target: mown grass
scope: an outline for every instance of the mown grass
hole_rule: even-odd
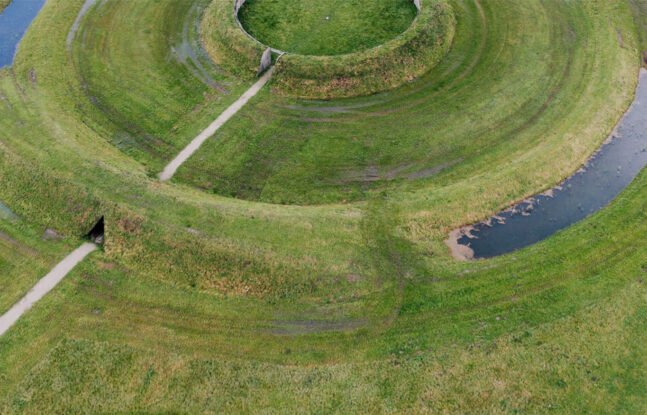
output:
[[[25,331],[15,331],[4,341],[1,356],[10,356],[34,326],[42,342],[58,345],[23,379],[5,402],[7,412],[36,413],[45,409],[74,412],[83,407],[91,412],[142,411],[149,413],[178,410],[180,401],[184,412],[233,412],[254,413],[267,407],[286,413],[369,411],[373,413],[455,411],[509,412],[554,410],[560,413],[583,412],[624,413],[641,412],[646,404],[641,385],[644,362],[644,256],[643,244],[624,249],[622,261],[604,262],[604,267],[563,280],[542,296],[522,293],[532,268],[521,264],[515,276],[516,298],[463,311],[459,317],[448,314],[450,306],[438,311],[450,319],[417,312],[413,320],[404,316],[376,342],[350,341],[348,336],[337,336],[334,346],[349,342],[356,348],[344,360],[304,367],[279,363],[298,361],[304,354],[329,352],[323,342],[331,333],[248,342],[244,315],[236,315],[237,324],[213,313],[219,301],[176,291],[174,296],[159,297],[156,287],[131,280],[110,265],[86,264],[64,286],[60,297],[41,313],[33,314],[20,324]],[[609,234],[643,222],[622,223],[616,214],[632,214],[645,203],[615,203],[610,211],[596,218]],[[566,261],[575,264],[616,244],[615,238],[597,238],[582,256]],[[486,287],[491,277],[516,270],[482,270],[467,279]],[[73,338],[61,336],[61,330],[47,330],[45,321],[58,313],[71,316],[60,324]],[[381,348],[385,358],[365,360],[354,356],[358,348]],[[588,233],[589,223],[562,236],[569,244]],[[639,186],[633,185],[628,196],[642,193],[646,176],[642,174]],[[637,243],[645,231],[641,225],[627,239]],[[230,315],[235,308],[235,299],[221,309]],[[249,360],[254,348],[265,357]],[[238,349],[240,358],[232,358],[229,348]],[[551,278],[553,266],[538,279]],[[51,383],[58,385],[55,390],[45,386]],[[362,339],[366,331],[352,337]],[[262,307],[250,309],[262,314]]]
[[[151,32],[168,20],[176,23],[163,30],[180,33],[184,24],[166,15],[178,2],[123,2],[118,9],[92,10],[70,56],[64,39],[83,1],[50,0],[22,43],[15,67],[0,72],[0,199],[31,226],[14,230],[14,239],[40,244],[36,230],[51,227],[68,236],[71,247],[101,213],[108,219],[105,252],[96,252],[0,340],[0,398],[4,412],[263,412],[485,412],[644,413],[644,280],[647,275],[645,172],[606,210],[540,244],[511,255],[474,263],[455,263],[442,242],[450,228],[488,215],[515,199],[544,189],[576,169],[606,136],[631,99],[639,61],[638,37],[628,1],[481,2],[483,18],[475,1],[454,1],[458,26],[451,53],[430,75],[403,88],[376,97],[326,104],[279,98],[265,90],[195,156],[203,167],[185,166],[191,172],[237,165],[245,180],[216,171],[213,181],[225,177],[236,186],[218,192],[259,200],[310,203],[348,199],[362,202],[316,206],[283,206],[227,198],[182,184],[161,184],[152,178],[141,157],[114,146],[113,114],[90,100],[82,78],[83,39],[112,25],[109,20],[128,22],[105,36],[111,51],[94,48],[96,55],[128,56],[125,32],[138,40],[135,15],[148,13]],[[173,97],[147,88],[146,74],[159,72],[182,80],[186,66],[159,58],[141,60],[142,69],[128,73],[130,86],[142,82],[142,102],[167,103],[179,119],[187,119]],[[125,110],[138,96],[137,88],[125,92],[116,78],[103,85],[96,75],[86,87],[107,90],[104,105]],[[455,161],[438,175],[411,180],[386,176],[412,173]],[[169,37],[148,39],[163,52]],[[343,113],[333,107],[372,104]],[[334,108],[332,113],[306,110],[323,106]],[[126,77],[124,58],[114,67]],[[193,100],[203,90],[187,88]]]
[[[249,0],[241,7],[238,16],[243,27],[260,42],[285,52],[307,55],[340,55],[375,47],[397,36],[406,30],[412,23],[417,14],[417,10],[412,1],[406,0],[355,1],[351,2],[323,1],[310,0],[299,2],[256,0]]]
[[[22,221],[16,218],[0,216],[0,287],[0,315],[4,313],[27,293],[32,286],[41,278],[59,261],[66,255],[71,246],[58,241],[55,235],[49,237],[42,232],[31,229]]]
[[[288,53],[276,60],[276,69],[273,75],[273,89],[283,95],[315,99],[327,99],[367,95],[395,88],[427,72],[438,63],[451,46],[455,23],[453,11],[446,0],[424,0],[417,18],[404,32],[378,46],[349,54],[330,56],[309,56],[301,54]],[[216,62],[239,76],[250,78],[256,74],[262,53],[268,46],[250,37],[239,28],[227,0],[215,1],[207,8],[202,26],[201,36],[210,55]],[[355,3],[342,2],[343,7],[350,7]]]
[[[498,192],[509,194],[504,203],[516,198],[512,187],[521,188],[515,181],[531,177],[542,188],[565,177],[591,153],[584,148],[593,148],[602,141],[629,101],[636,79],[634,42],[628,36],[624,49],[620,47],[615,26],[620,24],[595,15],[597,4],[583,3],[571,8],[558,2],[513,4],[483,3],[483,17],[474,2],[454,2],[458,25],[452,49],[439,66],[420,80],[395,92],[331,104],[279,98],[267,92],[244,109],[242,114],[219,131],[178,173],[177,180],[224,195],[275,203],[313,204],[360,200],[372,197],[384,189],[417,187],[408,178],[421,171],[421,192],[429,196],[429,187],[443,187],[461,180],[460,171],[464,169],[466,178],[475,176],[473,167],[478,165],[482,173],[490,172],[489,165],[506,165],[516,170],[501,169]],[[527,146],[537,146],[531,156],[544,159],[542,179],[519,165],[513,166],[507,163],[526,151]],[[460,203],[473,201],[482,207],[482,200],[464,194]],[[435,168],[441,171],[425,176],[424,171]],[[631,28],[627,14],[620,18]],[[554,126],[563,126],[556,136]],[[577,106],[572,103],[583,101],[588,104]],[[496,25],[505,19],[506,25]]]
[[[100,3],[90,12],[77,33],[78,41],[73,49],[78,76],[83,84],[88,99],[102,111],[85,111],[86,123],[97,129],[116,146],[142,163],[152,175],[157,174],[188,142],[211,122],[216,114],[221,112],[241,95],[246,86],[216,67],[206,55],[199,42],[197,22],[207,1],[189,2],[166,2],[165,7],[151,8],[144,2],[117,1],[108,3]]]
[[[644,332],[645,290],[639,283],[619,293],[621,306],[606,302],[567,319],[539,329],[526,330],[518,336],[506,336],[496,343],[465,348],[451,347],[369,365],[338,365],[306,369],[258,363],[199,359],[167,352],[151,355],[144,350],[101,342],[67,340],[60,343],[24,382],[9,408],[34,412],[48,410],[144,411],[148,413],[175,410],[172,400],[182,400],[188,404],[183,409],[190,413],[254,413],[271,407],[285,413],[339,413],[360,411],[373,413],[476,412],[501,413],[553,411],[557,412],[620,413],[641,412],[645,406],[644,379],[634,367],[644,367],[644,335],[628,335]],[[123,383],[111,381],[100,375],[106,368]],[[52,393],[49,382],[60,384],[63,393]],[[87,397],[83,403],[76,398],[77,393]],[[94,386],[89,394],[87,385]]]

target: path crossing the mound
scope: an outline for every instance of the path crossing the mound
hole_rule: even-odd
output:
[[[265,84],[269,81],[274,70],[274,65],[268,69],[266,73],[262,75],[260,79],[237,100],[223,112],[220,115],[217,119],[196,137],[169,163],[159,175],[159,179],[163,181],[168,181],[173,177],[179,167],[194,154],[207,139],[212,136],[231,118],[254,96],[260,91]]]
[[[92,243],[84,243],[59,263],[44,277],[17,303],[8,311],[4,315],[0,316],[0,337],[20,319],[31,307],[61,282],[66,275],[88,255],[97,249],[96,245]]]

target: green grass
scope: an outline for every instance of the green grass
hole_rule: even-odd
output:
[[[641,0],[632,0],[629,5],[631,9],[634,16],[634,20],[638,34],[639,45],[639,49],[642,53],[642,57],[643,65],[647,65],[647,3]]]
[[[196,23],[207,1],[194,2],[168,2],[167,7],[153,8],[142,2],[118,1],[98,4],[83,22],[76,37],[84,41],[77,43],[74,49],[75,63],[80,81],[85,85],[85,94],[102,112],[90,111],[85,113],[87,123],[100,131],[111,143],[139,160],[152,175],[158,173],[188,142],[211,122],[215,114],[221,112],[241,95],[246,87],[214,65],[199,45]],[[159,105],[158,97],[164,97],[163,105]]]
[[[83,0],[49,0],[22,43],[14,67],[0,72],[0,198],[22,221],[0,223],[0,232],[38,252],[35,261],[25,259],[14,244],[2,249],[0,269],[10,270],[0,280],[19,295],[77,243],[101,214],[107,215],[106,249],[93,254],[0,339],[0,412],[279,413],[515,413],[645,413],[645,281],[647,277],[647,172],[643,172],[607,209],[541,243],[511,255],[472,263],[454,262],[443,242],[451,228],[489,216],[515,199],[546,189],[574,171],[603,141],[632,98],[642,49],[632,0],[498,2],[463,0],[451,2],[458,21],[451,51],[431,73],[400,88],[367,98],[321,102],[282,98],[265,88],[182,168],[175,183],[163,184],[151,177],[176,147],[183,146],[250,83],[211,64],[207,73],[229,85],[229,94],[209,86],[171,49],[200,18],[199,9],[175,0],[106,2],[89,12],[69,54],[64,41]],[[448,167],[433,176],[409,180],[409,174],[444,164]],[[47,226],[68,237],[61,242],[44,242],[40,237]]]
[[[275,203],[310,204],[331,203],[368,199],[386,189],[421,189],[425,193],[477,175],[475,165],[484,173],[493,165],[501,165],[499,195],[508,194],[503,204],[524,195],[516,193],[532,180],[537,191],[572,173],[574,166],[584,162],[593,147],[601,142],[628,102],[635,79],[635,52],[628,38],[625,49],[620,48],[614,25],[603,16],[596,17],[594,5],[580,4],[573,9],[558,2],[484,3],[483,18],[474,2],[455,2],[454,8],[459,22],[451,51],[438,67],[421,79],[399,90],[370,97],[328,104],[280,98],[268,92],[258,97],[209,141],[179,172],[176,180],[224,195]],[[533,156],[544,159],[545,173],[534,175],[524,171],[523,162],[507,163],[523,155],[530,146],[534,149]],[[407,175],[448,164],[449,168],[412,184]],[[565,146],[566,137],[577,136],[572,146]],[[465,194],[463,202],[482,201]],[[588,105],[576,106],[572,103],[583,101]]]
[[[357,412],[384,413],[434,413],[443,411],[489,413],[544,412],[549,409],[557,413],[634,413],[643,411],[646,400],[644,394],[645,380],[634,367],[645,367],[645,335],[626,336],[630,333],[643,333],[645,329],[645,287],[635,284],[620,294],[621,305],[600,304],[570,318],[540,329],[525,330],[518,336],[505,336],[496,342],[468,347],[448,347],[432,352],[365,365],[335,365],[305,369],[271,364],[196,358],[162,351],[153,354],[141,349],[101,342],[69,340],[61,341],[25,380],[8,407],[9,412],[70,411],[153,413],[173,412],[179,408],[171,402],[182,401],[185,413],[255,413],[271,407],[285,413],[340,413]],[[52,390],[51,383],[55,383],[59,390]],[[591,320],[598,320],[594,327],[589,324]]]
[[[4,313],[27,293],[32,286],[41,278],[46,275],[53,266],[65,256],[70,248],[68,244],[62,244],[54,238],[44,238],[42,234],[28,227],[21,220],[0,217],[0,285],[2,289],[0,293],[0,314]]]
[[[347,2],[328,0],[321,1],[309,0],[298,2],[279,0],[249,0],[241,8],[238,16],[244,28],[260,42],[285,52],[307,55],[339,55],[359,51],[377,46],[401,34],[411,25],[418,11],[411,0],[380,0],[376,1],[358,0]]]
[[[366,331],[350,336],[322,333],[305,336],[282,336],[263,340],[262,329],[242,322],[262,318],[263,306],[249,308],[244,314],[233,314],[239,300],[220,300],[176,290],[170,296],[167,288],[130,279],[114,265],[102,265],[102,259],[94,257],[68,280],[50,306],[20,322],[22,328],[3,341],[0,357],[7,360],[30,332],[54,348],[22,379],[6,400],[6,410],[36,413],[45,409],[74,412],[85,406],[90,412],[141,411],[153,413],[180,409],[189,412],[255,412],[269,406],[285,413],[369,411],[373,413],[438,411],[442,410],[487,412],[542,411],[550,405],[560,413],[585,412],[622,413],[641,412],[646,403],[641,387],[644,358],[644,245],[628,247],[611,238],[598,238],[600,226],[605,226],[605,234],[624,233],[632,243],[640,243],[645,234],[644,223],[644,203],[621,202],[596,218],[596,231],[591,224],[582,224],[559,239],[581,253],[550,263],[526,254],[518,261],[475,272],[463,284],[472,287],[472,295],[460,288],[454,301],[461,311],[452,313],[452,298],[438,288],[458,284],[450,279],[436,284],[434,297],[442,296],[446,303],[436,311],[404,309],[397,323],[370,342],[364,341],[370,334]],[[505,284],[494,283],[497,278],[507,279],[514,274],[515,300],[491,301],[473,308],[464,301],[478,297],[473,291],[477,287],[506,298]],[[346,343],[350,349],[324,364],[302,366],[297,362],[314,351],[324,355]],[[554,275],[561,281],[539,293],[530,283],[534,277],[542,285]],[[68,316],[59,330],[46,329],[47,321],[59,313]],[[645,174],[628,190],[627,201],[645,190]],[[621,261],[600,260],[600,252],[623,251]],[[378,351],[382,358],[357,357],[368,348]],[[539,263],[547,265],[542,276],[530,275]],[[594,265],[571,274],[567,268],[587,263]],[[420,294],[406,293],[404,303],[411,303]],[[638,218],[627,225],[621,214]],[[264,357],[249,360],[258,352]],[[18,381],[12,378],[5,390]]]
[[[288,53],[277,59],[272,88],[278,95],[297,96],[307,98],[327,99],[367,95],[398,87],[427,72],[438,63],[450,48],[454,34],[455,19],[452,7],[444,0],[423,0],[420,13],[411,25],[399,35],[375,47],[344,55],[316,56]],[[240,29],[231,10],[231,4],[226,0],[216,0],[207,8],[201,27],[201,37],[209,54],[217,63],[231,72],[247,79],[256,75],[262,53],[268,47],[251,38]],[[313,34],[314,38],[323,40],[328,34]],[[350,7],[353,3],[341,2],[343,8]],[[372,2],[374,8],[381,3]],[[350,29],[350,24],[343,24]],[[324,42],[331,45],[335,42]]]

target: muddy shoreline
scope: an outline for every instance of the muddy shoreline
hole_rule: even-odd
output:
[[[580,169],[557,186],[542,193],[524,200],[482,222],[462,227],[451,232],[446,243],[455,259],[468,260],[488,258],[510,253],[541,241],[595,213],[609,204],[624,188],[628,186],[647,164],[647,70],[641,68],[634,101],[603,144]]]

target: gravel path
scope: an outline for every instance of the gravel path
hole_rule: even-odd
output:
[[[200,146],[234,115],[254,96],[259,92],[264,85],[268,82],[275,67],[271,67],[259,80],[236,101],[230,106],[210,125],[188,144],[164,169],[159,175],[159,179],[163,181],[170,180],[181,165],[198,150]]]
[[[97,0],[87,0],[82,7],[68,34],[66,42],[66,46],[68,51],[72,49],[72,44],[81,22],[81,21],[87,12]]]
[[[44,277],[17,303],[8,311],[0,317],[0,337],[26,312],[38,301],[41,299],[50,291],[79,263],[89,254],[97,249],[97,245],[90,243],[84,243],[57,265]]]

